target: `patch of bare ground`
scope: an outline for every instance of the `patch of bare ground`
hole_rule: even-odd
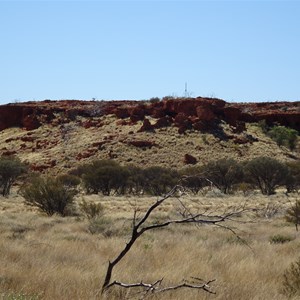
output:
[[[113,278],[126,282],[137,282],[141,280],[152,282],[163,277],[166,284],[176,283],[191,276],[199,277],[205,280],[216,279],[212,286],[217,295],[208,294],[202,291],[184,289],[156,295],[153,299],[265,299],[286,299],[280,292],[283,273],[299,256],[300,237],[293,227],[284,220],[284,211],[295,201],[296,196],[287,197],[281,192],[268,198],[254,193],[248,197],[238,196],[221,196],[210,191],[206,196],[193,197],[186,195],[181,197],[182,201],[191,200],[189,208],[220,213],[244,204],[252,210],[241,216],[236,223],[232,224],[243,242],[230,232],[216,227],[179,225],[146,233],[137,242],[129,253],[114,270]],[[87,220],[80,216],[63,218],[58,216],[48,217],[37,211],[24,205],[22,198],[14,191],[9,198],[0,197],[0,294],[4,300],[9,296],[28,295],[37,299],[102,299],[99,293],[107,266],[108,260],[113,259],[123,247],[130,234],[130,225],[134,209],[139,213],[146,211],[150,204],[156,201],[156,197],[120,197],[84,196],[87,201],[101,202],[105,208],[106,226],[112,231],[108,237],[101,234],[91,234]],[[178,201],[175,197],[167,201],[152,219],[162,220],[176,214]],[[270,243],[270,238],[275,235],[291,236],[291,241],[283,244]],[[126,299],[129,290],[116,290],[106,299]]]

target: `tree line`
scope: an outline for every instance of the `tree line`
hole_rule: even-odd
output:
[[[296,161],[288,163],[284,163],[274,158],[268,157],[258,157],[251,160],[243,162],[239,162],[233,159],[221,159],[210,162],[202,166],[193,166],[178,170],[158,166],[154,166],[143,168],[132,165],[123,166],[113,160],[96,160],[90,163],[84,164],[72,170],[67,174],[58,176],[57,184],[59,183],[70,189],[80,184],[87,194],[102,194],[106,196],[115,195],[125,195],[129,194],[136,195],[150,195],[159,196],[168,192],[174,185],[179,184],[190,190],[192,194],[197,194],[207,187],[211,187],[219,189],[223,194],[232,194],[238,190],[243,191],[255,189],[259,189],[263,195],[270,195],[275,193],[277,188],[281,187],[285,187],[287,192],[300,191],[300,161]],[[18,178],[27,171],[27,166],[17,158],[13,157],[2,157],[0,160],[0,191],[3,196],[8,196],[11,187]],[[37,187],[37,179],[35,175],[30,181]]]
[[[258,157],[245,162],[239,162],[233,159],[222,159],[210,162],[202,166],[195,166],[189,167],[179,170],[157,166],[142,168],[135,166],[122,166],[115,161],[109,160],[100,160],[87,164],[81,166],[76,169],[71,171],[72,175],[81,178],[84,188],[87,193],[110,195],[120,195],[131,194],[138,195],[147,194],[157,196],[167,193],[174,185],[179,184],[189,189],[192,193],[197,194],[205,187],[211,187],[219,189],[223,194],[233,194],[236,190],[253,189],[259,189],[263,195],[270,195],[275,193],[277,188],[281,187],[285,187],[288,192],[299,191],[300,187],[300,161],[296,161],[291,163],[284,163],[269,157]]]
[[[287,193],[300,191],[300,161],[285,163],[270,157],[259,157],[241,163],[233,159],[221,159],[210,162],[202,166],[192,166],[179,170],[157,166],[143,168],[131,165],[123,166],[113,160],[97,160],[79,166],[68,173],[53,177],[36,174],[28,174],[28,167],[16,157],[0,157],[0,191],[3,196],[8,196],[12,185],[18,180],[23,184],[20,189],[20,193],[24,197],[26,204],[38,207],[49,215],[57,213],[63,216],[68,214],[68,208],[72,207],[75,195],[80,191],[90,194],[101,194],[106,196],[117,195],[145,195],[162,196],[166,194],[176,185],[180,185],[195,195],[202,193],[210,189],[217,189],[226,194],[233,194],[237,191],[245,193],[255,189],[260,190],[263,195],[273,195],[279,187],[285,188]]]

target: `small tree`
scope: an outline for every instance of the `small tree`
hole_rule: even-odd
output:
[[[290,192],[296,191],[297,193],[300,189],[300,160],[293,162],[287,164],[289,171],[289,173],[286,179],[286,186],[288,194]]]
[[[76,189],[77,187],[81,182],[80,178],[78,176],[66,174],[64,174],[57,177],[57,181],[59,182],[68,189]]]
[[[298,231],[298,226],[300,223],[300,200],[297,200],[295,204],[290,208],[286,211],[286,213],[285,217],[286,221],[294,224],[296,228],[296,231]]]
[[[144,175],[143,169],[133,165],[130,165],[126,167],[126,169],[129,173],[129,175],[127,181],[127,192],[131,194],[138,195],[143,193],[144,191],[145,180]]]
[[[4,156],[0,158],[0,190],[2,195],[5,196],[9,195],[11,187],[19,176],[24,173],[26,172],[27,168],[25,164],[21,162],[18,158],[14,157],[6,157]]]
[[[204,166],[205,177],[210,180],[213,184],[225,194],[231,193],[233,189],[234,184],[242,182],[243,176],[243,171],[241,165],[233,159],[221,159],[216,161],[210,162]]]
[[[149,194],[157,196],[165,194],[176,184],[179,178],[179,177],[178,173],[174,170],[157,166],[152,166],[154,167],[149,167],[144,170],[143,169],[144,189]]]
[[[268,131],[268,135],[280,146],[285,146],[289,148],[290,150],[294,150],[297,144],[298,132],[297,130],[293,129],[283,126],[274,126]]]
[[[275,193],[275,189],[280,186],[285,184],[286,178],[288,174],[288,169],[286,165],[282,163],[275,159],[268,157],[258,157],[246,163],[245,168],[245,172],[247,181],[252,184],[259,188],[264,195],[270,195]]]
[[[126,168],[120,166],[117,162],[110,160],[97,160],[88,165],[84,167],[81,167],[83,174],[82,176],[84,185],[88,193],[94,193],[96,194],[100,192],[104,195],[109,196],[112,191],[118,192],[123,191],[126,184],[129,174],[126,170]]]
[[[203,168],[201,167],[192,166],[181,170],[180,174],[182,177],[182,185],[190,191],[195,195],[199,193],[202,189],[210,185],[210,181],[205,178]]]
[[[21,190],[21,194],[25,199],[25,204],[37,207],[48,215],[50,216],[56,213],[62,216],[66,216],[68,212],[72,206],[74,201],[74,197],[77,192],[75,189],[69,189],[58,180],[55,178],[48,177],[48,178],[37,177],[32,179],[30,183],[25,185]]]

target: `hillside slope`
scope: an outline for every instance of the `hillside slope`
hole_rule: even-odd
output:
[[[228,157],[232,157],[239,160],[244,160],[263,155],[271,156],[285,161],[299,158],[299,146],[292,152],[284,147],[278,147],[276,143],[263,133],[257,122],[265,119],[268,125],[279,124],[300,130],[300,102],[250,103],[234,104],[218,99],[202,98],[174,99],[170,98],[155,103],[131,101],[50,101],[18,103],[0,106],[0,155],[14,154],[30,164],[33,170],[56,173],[65,172],[79,164],[95,159],[114,159],[124,164],[133,164],[141,166],[158,165],[179,168],[191,163],[202,164],[210,160]]]

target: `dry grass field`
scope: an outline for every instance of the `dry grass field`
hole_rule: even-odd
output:
[[[249,300],[288,299],[281,292],[283,273],[299,256],[300,237],[293,226],[284,220],[284,212],[296,199],[296,195],[288,197],[279,191],[275,196],[263,197],[259,193],[246,196],[220,196],[211,192],[204,196],[192,197],[188,195],[181,196],[181,201],[187,202],[190,209],[220,213],[231,210],[242,205],[252,209],[237,217],[235,222],[228,223],[243,240],[239,240],[234,234],[227,230],[211,226],[177,225],[154,231],[150,231],[141,236],[128,254],[114,269],[113,278],[125,282],[152,282],[164,277],[163,284],[170,285],[182,282],[184,278],[197,277],[207,280],[216,279],[210,287],[217,294],[209,294],[201,290],[183,289],[154,295],[152,299],[194,299],[229,300],[238,299]],[[98,233],[91,234],[89,221],[82,216],[66,217],[49,217],[24,204],[22,199],[15,190],[9,198],[0,198],[0,299],[134,299],[139,297],[135,292],[115,287],[110,294],[101,297],[100,292],[108,262],[121,251],[129,237],[131,222],[134,210],[141,214],[157,199],[153,197],[120,197],[84,196],[87,201],[101,202],[105,208],[105,215],[97,225]],[[159,209],[150,221],[153,222],[175,216],[179,205],[178,199],[172,197]],[[270,238],[276,235],[288,236],[292,241],[277,244],[270,242]]]

